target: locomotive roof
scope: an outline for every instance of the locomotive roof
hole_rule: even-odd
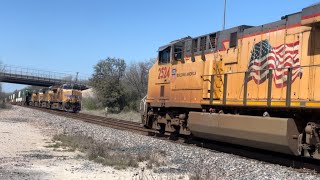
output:
[[[307,8],[308,8],[320,5],[320,2],[316,3],[315,3],[311,5],[306,7]]]
[[[173,41],[166,45],[159,48],[159,52],[165,49],[171,45],[177,42],[182,42],[191,39],[195,39],[211,35],[212,34],[216,34],[217,44],[217,50],[225,49],[224,48],[223,43],[221,42],[230,40],[230,34],[233,33],[237,32],[238,33],[237,37],[244,37],[257,34],[258,33],[269,31],[282,27],[291,26],[296,25],[301,23],[302,17],[310,16],[311,15],[316,13],[320,13],[320,3],[317,3],[303,9],[302,10],[302,11],[286,15],[281,17],[280,20],[273,22],[261,25],[255,26],[246,25],[242,25],[230,28],[225,30],[213,32],[192,38],[189,36],[186,38],[184,38]]]

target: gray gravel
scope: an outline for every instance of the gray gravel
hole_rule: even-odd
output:
[[[116,142],[121,144],[121,148],[119,150],[137,154],[142,153],[164,151],[167,164],[156,169],[155,171],[159,173],[176,173],[187,174],[200,173],[204,175],[210,173],[210,179],[294,179],[320,179],[320,175],[308,170],[297,170],[295,169],[244,158],[235,155],[212,151],[196,147],[181,145],[174,143],[132,133],[94,125],[79,121],[57,116],[39,111],[20,107],[13,107],[17,114],[21,114],[21,120],[25,121],[27,119],[22,116],[28,116],[30,120],[34,123],[41,125],[49,126],[56,129],[60,132],[66,132],[70,134],[75,133],[85,133],[93,137],[97,140],[112,143]]]

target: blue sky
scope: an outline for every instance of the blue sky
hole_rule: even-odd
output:
[[[159,1],[151,0],[58,0],[51,1],[37,0],[0,0],[0,61],[5,64],[15,65],[47,70],[72,73],[79,72],[83,75],[90,75],[93,71],[93,67],[98,61],[107,57],[116,57],[125,59],[127,63],[146,60],[157,56],[157,48],[173,40],[187,36],[197,36],[222,29],[223,6],[224,0],[163,0]],[[303,8],[317,2],[316,0],[271,0],[267,1],[245,0],[227,0],[227,28],[244,24],[251,25],[258,25],[278,20],[284,15],[299,11]],[[8,92],[23,87],[20,85],[4,84],[4,90]]]

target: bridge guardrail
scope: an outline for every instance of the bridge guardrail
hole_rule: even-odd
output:
[[[88,77],[72,75],[71,74],[54,72],[28,68],[16,66],[2,64],[1,66],[0,64],[0,76],[5,77],[22,77],[35,80],[44,80],[52,82],[59,82],[63,83],[70,82],[82,82],[82,84],[87,84],[87,83],[89,79]]]

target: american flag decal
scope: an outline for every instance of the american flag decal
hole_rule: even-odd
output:
[[[274,84],[277,88],[286,87],[287,83],[288,70],[285,68],[292,68],[292,83],[298,77],[302,78],[302,70],[300,66],[299,51],[299,41],[293,42],[295,43],[284,44],[277,47],[272,47],[268,40],[264,40],[254,45],[252,52],[251,50],[251,55],[248,67],[249,74],[248,77],[248,81],[254,80],[255,84],[261,84],[267,80],[269,76],[269,69],[274,69],[272,75]]]

